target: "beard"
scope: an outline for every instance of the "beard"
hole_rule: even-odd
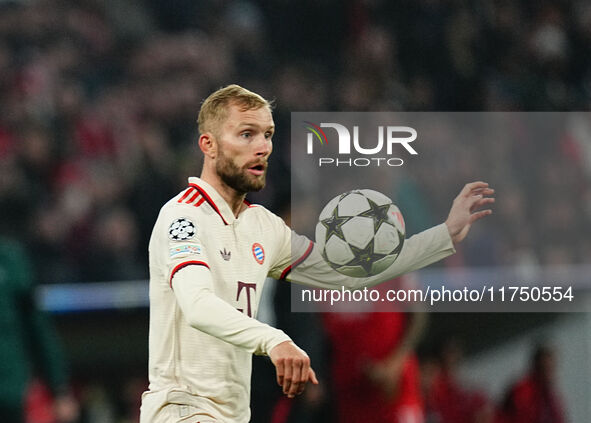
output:
[[[252,166],[260,162],[256,161],[248,163],[242,168],[238,167],[232,159],[224,154],[222,149],[219,150],[218,160],[216,162],[216,172],[220,177],[224,183],[236,191],[240,194],[245,194],[249,192],[253,192],[260,191],[266,185],[266,168],[262,175],[258,177],[249,173],[247,169]]]

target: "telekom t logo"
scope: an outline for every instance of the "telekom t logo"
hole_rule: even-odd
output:
[[[400,144],[412,155],[418,155],[417,151],[409,144],[417,139],[417,132],[414,128],[406,126],[378,126],[378,136],[377,145],[372,148],[365,148],[360,145],[359,140],[359,128],[356,124],[353,128],[353,147],[359,153],[365,155],[373,155],[381,152],[386,143],[386,153],[391,156],[394,144]],[[307,154],[313,154],[313,145],[314,137],[319,140],[322,145],[326,144],[328,140],[326,135],[322,128],[331,128],[336,131],[338,138],[338,146],[339,154],[351,154],[351,133],[344,125],[332,122],[326,123],[320,123],[320,127],[310,122],[305,122],[305,128],[309,131],[307,135]]]
[[[246,288],[247,310],[247,315],[252,318],[251,295],[251,290],[256,293],[256,283],[249,283],[238,281],[238,286],[236,298],[236,301],[238,301],[244,288]],[[237,310],[243,313],[245,309],[239,309]]]

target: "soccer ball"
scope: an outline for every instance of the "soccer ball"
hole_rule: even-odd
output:
[[[325,261],[334,269],[340,273],[354,277],[365,277],[379,274],[391,265],[397,258],[402,248],[405,237],[405,224],[399,209],[388,197],[376,191],[367,189],[361,189],[347,192],[339,195],[329,201],[320,214],[315,233],[317,244]]]

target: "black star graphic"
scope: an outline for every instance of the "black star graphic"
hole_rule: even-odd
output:
[[[326,227],[327,231],[325,238],[327,241],[331,235],[335,235],[340,238],[344,240],[344,235],[342,231],[342,225],[348,221],[351,217],[342,217],[338,216],[338,207],[335,207],[331,216],[327,218],[322,220],[321,223]]]
[[[394,254],[398,255],[401,251],[402,250],[405,239],[405,235],[399,232],[398,233],[399,242],[398,245],[390,254]]]
[[[373,263],[382,258],[386,256],[386,254],[380,254],[374,252],[374,240],[372,239],[365,248],[358,248],[350,244],[349,246],[356,257],[346,264],[349,266],[361,266],[368,274],[371,273]]]
[[[388,211],[390,207],[390,204],[386,204],[381,206],[376,203],[370,199],[366,197],[368,202],[371,208],[360,214],[360,216],[369,217],[373,219],[374,225],[374,231],[377,231],[381,224],[389,221]]]

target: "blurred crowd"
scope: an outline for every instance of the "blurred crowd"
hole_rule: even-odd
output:
[[[277,211],[290,200],[290,111],[587,111],[591,105],[591,3],[583,0],[528,1],[486,0],[304,0],[300,1],[226,0],[11,0],[0,4],[0,234],[24,243],[32,259],[36,279],[42,283],[106,281],[147,278],[147,243],[160,206],[186,185],[186,176],[199,175],[201,160],[196,148],[199,103],[213,90],[230,83],[238,83],[276,101],[274,151],[267,188],[250,199]],[[399,196],[412,195],[410,204],[430,210],[422,221],[409,211],[411,227],[435,223],[445,216],[451,199],[467,179],[484,173],[497,190],[496,218],[483,224],[454,259],[456,264],[486,265],[584,263],[591,255],[591,188],[591,117],[583,112],[565,120],[563,131],[552,141],[539,142],[534,133],[526,134],[518,145],[484,139],[449,150],[444,141],[433,140],[432,153],[445,160],[423,162]],[[137,404],[130,400],[129,415],[123,421],[134,421]],[[108,405],[100,389],[89,397]],[[135,399],[143,387],[136,381],[130,396]],[[86,419],[90,421],[113,421],[113,415]],[[430,407],[441,398],[425,393]],[[445,422],[432,413],[429,422]]]
[[[289,120],[291,111],[348,110],[492,111],[497,110],[587,110],[591,102],[591,5],[583,1],[526,2],[504,1],[322,1],[318,2],[206,1],[47,1],[9,1],[0,3],[0,185],[1,233],[25,241],[34,257],[40,282],[49,283],[146,278],[146,244],[160,205],[185,186],[185,176],[199,174],[200,161],[195,142],[197,138],[196,116],[202,99],[214,89],[234,81],[277,101],[275,119],[278,126],[269,187],[253,199],[274,210],[289,200]],[[529,176],[498,172],[496,184],[507,188],[495,226],[501,236],[517,237],[534,246],[547,241],[548,251],[533,251],[533,259],[543,262],[577,262],[590,251],[588,240],[568,247],[571,234],[562,229],[589,225],[589,166],[589,120],[578,123],[579,134],[550,145],[537,145],[533,139],[508,151],[520,150],[518,161],[536,168],[537,174]],[[432,173],[415,182],[424,197],[449,200]],[[464,168],[451,166],[444,169],[450,192],[456,192]],[[462,151],[462,163],[469,163],[483,145]],[[548,228],[546,235],[558,234],[559,241],[536,238],[540,227]]]
[[[541,344],[534,346],[531,353],[528,369],[507,386],[501,398],[497,403],[476,387],[466,385],[458,374],[463,357],[463,350],[460,342],[456,339],[450,339],[442,344],[437,354],[424,360],[421,370],[421,380],[425,403],[426,423],[509,423],[542,422],[564,423],[568,420],[563,404],[562,396],[558,389],[555,375],[557,358],[555,350],[551,346]]]

